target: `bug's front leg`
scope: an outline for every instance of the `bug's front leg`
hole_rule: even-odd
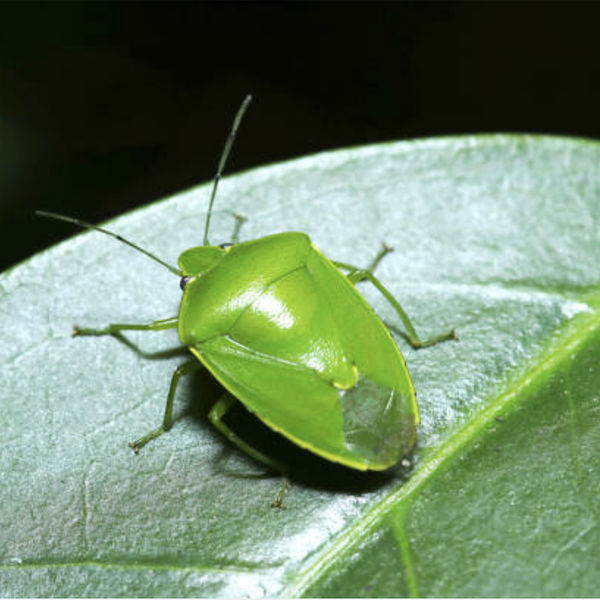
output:
[[[154,359],[171,358],[187,351],[186,346],[179,346],[156,352],[146,352],[122,334],[122,331],[129,331],[133,330],[144,331],[159,331],[177,327],[178,323],[178,317],[170,317],[170,318],[154,321],[149,324],[131,324],[113,323],[104,328],[100,329],[82,328],[77,325],[73,326],[73,336],[99,336],[110,335],[137,353],[139,356],[150,359]]]
[[[407,314],[396,299],[374,274],[374,270],[381,261],[393,248],[384,243],[381,249],[367,269],[363,269],[350,264],[336,261],[332,261],[338,268],[349,271],[347,275],[348,279],[355,285],[360,282],[365,280],[370,282],[385,297],[395,310],[403,324],[405,331],[400,330],[392,325],[385,323],[388,327],[406,339],[413,348],[418,349],[429,347],[444,341],[457,340],[458,337],[454,329],[425,340],[421,339],[413,325]]]
[[[109,324],[107,327],[98,329],[86,328],[82,328],[76,325],[73,326],[73,336],[98,336],[119,334],[122,331],[132,330],[151,331],[158,331],[178,327],[178,317],[170,317],[165,319],[156,320],[146,324],[133,324],[117,323]]]
[[[239,240],[240,231],[243,225],[247,220],[245,216],[234,212],[233,215],[235,220],[234,227],[231,237],[231,244],[238,244]]]

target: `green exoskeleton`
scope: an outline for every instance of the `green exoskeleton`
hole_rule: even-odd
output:
[[[177,327],[180,339],[193,356],[173,373],[162,425],[129,445],[136,451],[171,428],[173,402],[179,378],[198,369],[207,368],[227,391],[208,415],[215,427],[247,454],[275,469],[283,468],[277,460],[254,449],[226,425],[223,418],[234,402],[239,401],[272,429],[323,458],[360,470],[385,470],[413,449],[419,417],[414,388],[403,358],[388,329],[357,290],[356,284],[366,280],[375,286],[391,304],[404,327],[404,336],[416,348],[455,338],[454,330],[426,342],[421,341],[403,308],[373,273],[377,264],[390,249],[386,245],[367,269],[327,259],[303,232],[287,232],[238,243],[240,218],[234,232],[232,244],[210,245],[208,234],[217,187],[240,122],[251,98],[247,97],[238,111],[219,163],[206,216],[203,245],[183,251],[175,267],[114,233],[75,219],[45,212],[38,213],[109,234],[162,264],[178,277],[183,292],[179,315],[147,324],[112,324],[103,329],[76,328],[77,335],[109,335],[128,330],[157,331]]]

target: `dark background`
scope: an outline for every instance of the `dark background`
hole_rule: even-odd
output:
[[[211,178],[233,115],[247,91],[255,96],[227,169],[228,173],[323,150],[403,138],[477,132],[538,132],[600,138],[600,3],[464,3],[460,2],[342,3],[134,3],[62,3],[2,2],[0,12],[0,271],[73,232],[64,226],[32,216],[35,208],[55,210],[97,222]]]

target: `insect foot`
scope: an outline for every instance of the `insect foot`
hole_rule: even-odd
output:
[[[284,477],[282,481],[281,486],[278,492],[276,497],[271,504],[271,507],[275,509],[284,510],[287,508],[284,501],[287,492],[290,486],[288,480]]]

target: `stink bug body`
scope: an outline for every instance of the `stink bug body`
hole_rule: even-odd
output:
[[[146,324],[113,324],[103,329],[76,328],[77,335],[110,335],[126,330],[158,330],[177,327],[181,341],[195,357],[177,368],[172,378],[162,425],[130,445],[136,451],[172,427],[173,402],[179,377],[203,367],[209,370],[228,392],[210,410],[210,421],[243,451],[273,468],[283,469],[277,460],[253,449],[225,424],[223,417],[236,399],[271,428],[319,456],[358,470],[385,470],[409,452],[415,444],[418,412],[414,389],[403,358],[388,329],[354,286],[363,279],[373,284],[393,306],[405,329],[404,337],[416,348],[455,338],[453,331],[423,343],[400,305],[373,273],[377,264],[390,249],[385,246],[367,270],[328,260],[304,233],[287,232],[237,244],[242,219],[238,217],[231,244],[209,245],[208,232],[218,182],[248,101],[247,97],[237,114],[218,167],[206,219],[203,245],[182,252],[176,268],[110,231],[69,217],[43,212],[38,213],[110,234],[150,257],[178,275],[183,293],[179,316]]]

